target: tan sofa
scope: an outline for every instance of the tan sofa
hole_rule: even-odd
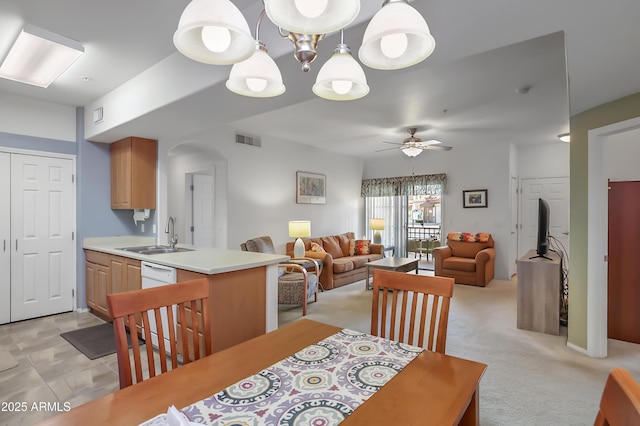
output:
[[[489,234],[475,234],[454,232],[448,234],[446,245],[432,249],[431,253],[434,258],[434,275],[454,278],[456,283],[467,284],[479,286],[485,286],[494,278],[495,251],[493,237]],[[469,239],[479,241],[468,241]]]
[[[320,280],[322,287],[327,290],[358,281],[366,278],[366,263],[383,258],[383,250],[384,246],[380,244],[369,244],[370,255],[350,255],[350,240],[356,240],[354,232],[348,232],[338,235],[313,238],[302,238],[305,245],[305,257],[317,258],[323,260],[323,265]],[[294,241],[286,243],[286,254],[293,257]],[[312,251],[312,243],[319,245],[326,253],[316,251]]]

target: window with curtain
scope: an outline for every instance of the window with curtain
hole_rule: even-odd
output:
[[[408,229],[410,220],[409,203],[410,197],[440,195],[446,191],[446,174],[435,174],[433,175],[416,175],[401,177],[367,179],[362,182],[361,194],[365,199],[365,224],[367,228],[367,237],[373,239],[374,230],[369,229],[369,222],[371,218],[379,218],[385,221],[384,230],[381,231],[382,244],[386,247],[395,247],[395,256],[407,256]]]

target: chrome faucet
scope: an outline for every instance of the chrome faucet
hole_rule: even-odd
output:
[[[169,234],[169,246],[173,249],[177,243],[178,241],[178,236],[175,232],[175,225],[174,218],[170,216],[168,219],[167,224],[164,232]],[[171,228],[170,230],[170,226],[171,224]]]

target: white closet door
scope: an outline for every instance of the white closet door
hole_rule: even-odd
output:
[[[75,283],[75,256],[73,236],[75,224],[74,184],[72,180],[72,160],[39,156],[11,154],[11,321],[16,321],[73,310],[73,298],[72,293]]]
[[[0,324],[4,324],[10,321],[10,261],[11,257],[10,244],[10,154],[6,153],[0,153],[0,201],[0,240]]]
[[[549,234],[557,239],[566,250],[568,256],[569,214],[569,177],[550,177],[548,178],[526,178],[521,181],[522,192],[521,205],[521,215],[522,233],[519,239],[520,243],[519,258],[527,253],[527,250],[536,249],[538,216],[538,198],[544,198],[550,205],[550,215]]]

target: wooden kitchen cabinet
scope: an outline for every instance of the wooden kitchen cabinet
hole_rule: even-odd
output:
[[[110,294],[141,289],[141,261],[120,256],[110,255],[109,258],[109,265],[111,280]]]
[[[111,209],[156,209],[156,174],[157,152],[157,140],[134,137],[129,137],[111,144],[110,148],[111,164]]]
[[[111,320],[108,310],[107,299],[108,294],[116,293],[141,289],[141,262],[138,260],[89,250],[85,250],[86,262],[86,301],[88,306],[95,313],[102,318],[109,321]]]
[[[86,287],[87,305],[99,316],[105,319],[109,319],[109,316],[106,296],[111,292],[111,281],[109,265],[109,255],[103,253],[91,251],[86,251]]]

